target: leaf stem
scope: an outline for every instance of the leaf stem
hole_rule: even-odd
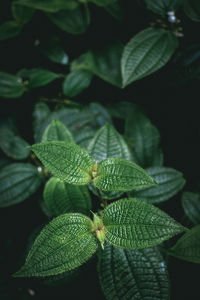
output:
[[[107,205],[107,200],[103,198],[101,193],[99,189],[96,187],[96,190],[100,201],[101,205],[103,208],[107,207],[108,203]]]

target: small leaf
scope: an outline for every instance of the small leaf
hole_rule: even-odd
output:
[[[192,20],[198,22],[200,21],[200,4],[199,0],[185,0],[184,3],[183,7],[184,9],[185,14]]]
[[[9,21],[2,23],[0,26],[0,40],[5,40],[16,36],[19,35],[23,27],[15,21]]]
[[[80,212],[88,215],[92,207],[91,204],[91,199],[86,186],[77,186],[71,185],[65,182],[60,181],[58,178],[53,177],[46,183],[43,194],[45,202],[47,206],[53,214],[57,216],[64,213],[69,212]]]
[[[93,76],[92,73],[86,70],[74,70],[66,76],[63,82],[62,88],[63,94],[70,97],[74,97],[81,93],[84,90],[90,86],[92,79]]]
[[[144,187],[148,187],[155,184],[154,180],[146,173],[144,169],[133,163],[124,159],[116,158],[109,158],[104,160],[99,163],[97,171],[97,175],[93,181],[94,185],[101,190],[106,191],[128,191],[134,189],[142,188]]]
[[[147,76],[156,71],[162,67],[168,62],[178,46],[178,40],[173,33],[160,28],[159,29],[153,28],[147,28],[139,33],[131,39],[129,43],[125,47],[122,55],[121,66],[123,82],[123,88],[135,81]]]
[[[117,247],[129,249],[138,249],[150,247],[155,246],[168,239],[186,230],[183,226],[178,223],[167,214],[156,207],[143,201],[132,198],[127,199],[122,199],[111,204],[106,208],[104,209],[102,218],[106,237],[106,240],[111,244]]]
[[[97,250],[98,244],[96,239],[92,232],[92,222],[87,216],[76,213],[74,214],[63,214],[53,220],[44,228],[36,239],[27,257],[25,264],[18,272],[14,274],[14,277],[35,276],[41,276],[56,275],[73,269],[79,266],[88,260],[95,252]]]
[[[5,207],[21,202],[36,192],[41,183],[41,179],[39,175],[38,171],[36,167],[30,164],[26,163],[13,163],[3,168],[0,172],[0,207]]]
[[[12,2],[12,6],[11,7],[13,18],[20,24],[24,24],[28,23],[31,19],[35,11],[33,8],[25,7],[27,6],[18,5],[17,2]]]
[[[170,254],[176,257],[187,261],[196,263],[200,263],[200,225],[197,225],[190,230],[182,236],[174,246],[169,250],[169,254]]]
[[[78,1],[74,0],[34,0],[18,0],[17,2],[13,2],[17,4],[15,5],[20,5],[32,8],[37,9],[44,11],[51,12],[56,12],[63,9],[75,9],[78,5]]]
[[[107,300],[128,300],[126,299],[137,300],[147,299],[156,300],[169,300],[169,282],[167,268],[166,264],[158,249],[156,247],[137,250],[126,250],[114,247],[106,243],[104,251],[101,252],[100,260],[98,262],[98,274],[102,290]]]
[[[20,77],[4,72],[0,72],[0,95],[1,97],[10,98],[17,98],[21,97],[24,92],[24,89],[22,80]]]
[[[42,137],[42,142],[55,141],[62,141],[73,142],[73,138],[72,135],[65,125],[61,122],[55,119],[47,126],[47,127]]]
[[[54,141],[52,142],[48,142],[32,145],[30,148],[38,157],[49,171],[56,177],[66,182],[77,185],[84,185],[90,182],[93,163],[92,159],[86,150],[73,143],[71,143],[60,141]]]
[[[40,136],[41,128],[46,119],[48,118],[51,113],[50,109],[49,109],[48,105],[42,102],[39,102],[35,104],[33,114],[33,124],[34,134],[34,138],[36,142],[40,142],[41,140],[39,136]],[[41,137],[42,139],[42,134]]]
[[[184,192],[181,199],[183,208],[185,213],[192,223],[196,224],[200,224],[200,194],[189,192]]]
[[[182,173],[176,170],[171,168],[161,167],[153,167],[146,169],[147,173],[157,182],[158,186],[146,188],[146,189],[131,192],[130,195],[137,198],[148,202],[153,204],[163,202],[169,199],[179,192],[183,187],[185,183],[185,180]]]
[[[183,1],[184,0],[145,0],[146,4],[148,9],[152,10],[153,12],[163,16],[166,16],[167,12],[172,11],[173,11],[177,10],[179,6],[180,6]]]

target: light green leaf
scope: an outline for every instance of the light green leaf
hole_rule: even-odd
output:
[[[186,14],[191,20],[199,22],[200,20],[200,2],[197,0],[185,0],[184,2],[184,6],[183,6],[185,14]]]
[[[146,4],[148,9],[152,10],[153,12],[161,15],[164,16],[170,11],[175,11],[180,6],[183,1],[184,0],[145,0]]]
[[[49,171],[56,177],[66,182],[77,185],[84,185],[89,183],[91,179],[91,175],[93,164],[92,159],[86,150],[73,143],[66,142],[62,141],[54,141],[52,142],[48,142],[32,145],[30,148],[38,157]]]
[[[97,174],[93,181],[94,185],[101,190],[106,191],[128,191],[134,189],[142,188],[144,187],[148,187],[155,184],[154,180],[148,175],[144,169],[133,163],[124,159],[116,158],[109,158],[99,162],[97,170]]]
[[[5,40],[16,36],[19,35],[23,27],[20,23],[19,25],[16,21],[9,21],[2,23],[0,26],[0,40]]]
[[[103,7],[113,3],[115,0],[89,0],[89,2],[92,2],[98,6],[102,6]]]
[[[98,245],[96,237],[92,234],[92,222],[87,216],[76,213],[74,214],[63,214],[53,220],[44,228],[36,239],[27,257],[25,264],[18,272],[14,274],[14,277],[35,276],[41,276],[56,275],[75,268],[79,266],[85,262],[94,254],[97,249]]]
[[[176,170],[171,168],[161,167],[152,167],[147,169],[146,168],[147,173],[157,182],[158,186],[148,188],[136,191],[131,192],[130,195],[139,199],[142,200],[146,201],[153,204],[163,202],[171,198],[180,191],[183,187],[185,183],[185,180],[182,173]]]
[[[117,247],[129,249],[138,249],[150,247],[154,246],[186,230],[183,226],[178,223],[168,215],[164,212],[150,204],[143,201],[132,198],[127,199],[122,199],[111,204],[106,208],[104,209],[102,218],[104,226],[105,235],[106,241],[113,245]]]
[[[41,10],[43,11],[52,12],[56,12],[63,9],[67,9],[71,10],[75,9],[78,5],[78,1],[74,0],[19,0],[15,2],[17,6],[18,5],[26,6],[28,7]]]
[[[197,225],[190,230],[182,236],[174,246],[169,250],[169,254],[170,254],[176,257],[187,261],[196,263],[200,263],[200,225]]]
[[[183,208],[185,213],[190,220],[192,222],[195,224],[200,224],[200,194],[189,192],[184,192],[181,199]]]
[[[55,141],[61,141],[72,142],[74,141],[72,135],[65,125],[61,122],[55,119],[47,126],[47,127],[44,132],[42,138],[42,142]]]
[[[41,128],[46,119],[48,118],[51,113],[50,109],[49,109],[48,105],[42,102],[39,102],[35,104],[33,114],[33,124],[34,134],[34,138],[36,142],[41,141],[43,131],[41,135]]]
[[[5,207],[21,202],[36,192],[41,183],[41,179],[39,175],[38,171],[36,167],[30,164],[26,163],[13,163],[0,170],[0,207]]]
[[[21,97],[24,92],[24,89],[22,79],[18,76],[5,72],[0,72],[0,95],[1,97],[10,98],[17,98]]]
[[[135,300],[149,299],[154,300],[169,300],[169,282],[167,268],[166,264],[158,249],[156,247],[137,250],[126,250],[114,247],[106,243],[104,251],[102,251],[98,264],[98,274],[102,290],[107,300],[128,300],[126,299]]]
[[[47,15],[52,22],[62,30],[71,34],[76,34],[74,35],[83,34],[86,30],[87,28],[90,23],[90,13],[87,5],[85,4],[86,5],[81,5],[76,8],[76,9],[69,11],[71,10],[63,10],[56,13],[48,13]]]
[[[91,204],[91,199],[87,187],[83,186],[77,186],[71,185],[65,182],[60,181],[58,178],[52,177],[46,184],[44,190],[43,196],[47,206],[53,214],[57,216],[64,213],[69,212],[80,212],[88,215],[92,207]]]
[[[92,80],[93,74],[90,72],[86,70],[75,70],[71,72],[65,77],[62,87],[63,94],[69,97],[74,97],[81,93],[84,90],[90,86]]]
[[[123,84],[123,88],[135,81],[147,76],[156,71],[162,67],[168,62],[178,46],[178,40],[173,33],[160,28],[147,28],[139,33],[131,39],[125,47],[122,56],[121,65]]]
[[[31,19],[35,11],[33,8],[28,7],[16,4],[18,3],[16,2],[12,2],[11,7],[13,18],[20,24],[24,24],[28,23]]]

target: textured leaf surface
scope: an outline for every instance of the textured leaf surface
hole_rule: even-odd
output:
[[[199,22],[200,20],[200,2],[197,0],[186,0],[184,3],[184,11],[185,13],[191,20]]]
[[[188,192],[184,192],[181,199],[183,208],[184,208],[184,211],[188,218],[195,224],[200,224],[200,195],[196,193]]]
[[[151,247],[156,245],[170,238],[179,233],[183,232],[186,229],[178,223],[167,214],[156,207],[143,201],[132,198],[127,199],[122,199],[111,204],[103,211],[103,221],[105,233],[105,237],[108,242],[113,245],[121,248],[132,249],[137,249]]]
[[[182,173],[176,170],[171,168],[161,167],[153,167],[146,169],[147,173],[157,182],[158,186],[152,187],[137,191],[133,191],[133,193],[131,193],[131,196],[135,197],[153,204],[158,203],[165,201],[169,199],[179,192],[183,187],[185,183],[185,180]]]
[[[1,97],[10,98],[17,98],[21,96],[24,92],[23,84],[21,78],[17,76],[4,72],[0,72],[0,95]]]
[[[175,51],[178,46],[178,39],[170,32],[163,29],[147,28],[139,33],[131,39],[129,43],[125,47],[122,56],[121,64],[123,83],[123,87],[124,87],[135,81],[140,79],[154,72],[159,69],[167,63]]]
[[[38,188],[41,183],[41,179],[38,172],[36,167],[30,164],[26,163],[13,163],[1,169],[0,174],[0,207],[5,207],[21,202],[33,194]]]
[[[198,263],[200,263],[200,225],[197,225],[190,230],[181,237],[175,245],[175,246],[170,249],[169,253],[174,256],[181,259],[191,262]]]
[[[34,9],[25,6],[19,5],[16,3],[18,2],[13,2],[11,7],[12,13],[13,16],[16,21],[21,24],[25,24],[29,22],[31,19],[35,11]]]
[[[164,16],[170,11],[174,11],[180,6],[183,1],[184,0],[145,0],[146,4],[148,9],[152,10],[153,12],[161,15]]]
[[[16,36],[19,35],[22,29],[22,25],[21,25],[14,21],[9,21],[2,23],[0,26],[0,40],[5,40]]]
[[[87,261],[94,253],[98,246],[97,241],[92,232],[92,223],[90,219],[83,215],[77,213],[75,214],[65,214],[58,217],[53,220],[44,228],[36,239],[27,257],[25,264],[14,276],[41,276],[56,275],[75,268]]]
[[[47,142],[33,145],[31,148],[32,150],[39,158],[48,170],[56,177],[66,182],[79,185],[83,185],[89,183],[91,179],[91,175],[90,174],[92,170],[93,164],[92,159],[86,150],[80,147],[75,144],[61,141],[55,142]]]
[[[20,0],[15,3],[18,5],[20,5],[29,7],[45,11],[50,12],[56,12],[62,9],[75,9],[79,3],[75,0],[37,0]]]
[[[69,184],[65,182],[62,182],[58,179],[53,177],[46,183],[43,194],[45,202],[47,206],[53,214],[57,216],[64,213],[69,212],[80,212],[88,215],[92,207],[91,204],[91,199],[87,187],[83,186],[76,186]]]
[[[97,173],[97,177],[94,178],[93,182],[95,186],[101,190],[106,191],[126,191],[150,186],[155,184],[154,180],[148,175],[144,169],[133,163],[124,159],[110,158],[111,159],[106,159],[100,162],[98,166]]]
[[[129,300],[127,299],[136,300],[148,299],[155,300],[169,300],[169,282],[167,268],[163,258],[157,248],[149,248],[137,250],[126,250],[114,247],[106,243],[104,251],[102,251],[98,265],[98,271],[101,287],[107,300]]]
[[[50,123],[52,124],[48,125],[42,137],[42,142],[55,141],[60,141],[73,142],[73,138],[72,135],[65,125],[61,122],[55,119]]]

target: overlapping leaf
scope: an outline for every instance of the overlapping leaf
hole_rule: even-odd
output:
[[[1,97],[10,98],[19,98],[24,92],[24,88],[22,80],[19,76],[16,76],[6,72],[0,72],[0,95]]]
[[[196,193],[188,192],[184,192],[181,199],[183,208],[184,208],[184,211],[188,218],[195,224],[200,224],[200,195]]]
[[[50,123],[52,124],[48,125],[42,137],[42,142],[55,141],[60,141],[73,142],[73,138],[72,135],[65,125],[61,122],[55,119]]]

